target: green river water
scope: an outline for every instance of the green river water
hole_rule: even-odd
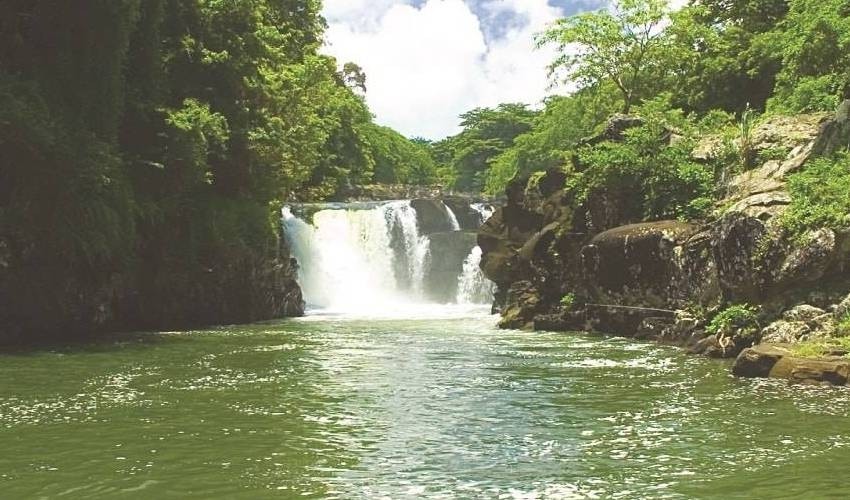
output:
[[[320,317],[192,332],[126,336],[114,342],[0,355],[0,498],[850,498],[846,469],[850,456],[850,391],[789,385],[783,381],[737,380],[730,376],[728,364],[685,355],[680,349],[589,335],[498,331],[493,317],[473,313],[407,320],[386,320]]]

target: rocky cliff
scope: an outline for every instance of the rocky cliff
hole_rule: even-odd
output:
[[[723,193],[710,218],[696,221],[642,220],[639,211],[632,210],[629,193],[602,193],[577,204],[565,187],[565,173],[555,168],[530,185],[527,179],[516,179],[507,190],[507,201],[482,227],[477,238],[483,251],[481,268],[499,287],[494,309],[502,313],[501,325],[506,328],[573,330],[592,330],[685,345],[693,351],[719,357],[733,357],[762,340],[795,343],[834,328],[836,305],[850,292],[850,234],[815,226],[802,238],[792,238],[779,222],[791,201],[787,186],[788,176],[805,168],[814,159],[850,145],[850,100],[835,114],[769,118],[755,129],[751,138],[754,157],[773,157],[722,182]],[[706,320],[728,305],[743,303],[760,306],[760,323],[756,331],[741,328],[709,335]],[[614,116],[604,132],[587,143],[620,140],[624,130],[640,122],[632,117]],[[692,152],[694,161],[705,161],[717,152],[717,139],[705,138]],[[762,151],[772,151],[774,155],[757,155]]]

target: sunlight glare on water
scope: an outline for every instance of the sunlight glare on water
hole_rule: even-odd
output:
[[[0,356],[0,485],[8,498],[149,498],[162,495],[183,498],[400,498],[423,497],[466,498],[788,498],[814,491],[848,492],[838,466],[850,457],[850,395],[844,390],[792,386],[782,381],[733,380],[726,364],[683,354],[679,349],[580,334],[498,331],[493,317],[482,310],[450,311],[424,319],[367,319],[327,314],[296,320],[192,332],[126,336],[116,342]]]

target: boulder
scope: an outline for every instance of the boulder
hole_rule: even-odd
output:
[[[832,120],[823,123],[820,128],[819,135],[813,146],[813,154],[827,156],[836,151],[850,147],[850,100],[845,100],[839,107],[835,116]]]
[[[541,215],[527,210],[520,206],[514,205],[509,205],[498,209],[490,219],[483,224],[478,233],[477,241],[482,250],[481,268],[487,278],[501,286],[507,287],[511,283],[528,277],[529,265],[518,256],[519,250],[539,231],[542,220]]]
[[[779,320],[772,323],[763,329],[761,335],[761,341],[769,343],[794,344],[806,338],[812,331],[811,327],[804,321],[784,320]]]
[[[664,221],[619,227],[602,233],[593,238],[581,251],[581,261],[584,278],[588,286],[591,300],[606,304],[615,304],[654,308],[673,308],[686,297],[680,296],[680,281],[693,280],[694,276],[682,276],[681,248],[688,238],[696,233],[697,227],[677,221]]]
[[[484,222],[479,212],[472,208],[472,200],[468,198],[462,198],[452,197],[443,199],[444,204],[453,212],[457,219],[461,230],[477,230]]]
[[[440,303],[447,303],[452,302],[457,298],[458,279],[463,271],[463,264],[476,244],[476,233],[472,231],[453,231],[432,234],[428,236],[429,240],[429,256],[426,262],[426,270],[424,274],[423,291],[427,299]]]
[[[448,207],[442,201],[435,199],[415,199],[410,202],[411,206],[416,212],[418,228],[421,235],[426,235],[434,233],[451,231],[455,229],[452,223],[452,218]]]
[[[499,324],[500,328],[523,329],[531,329],[533,326],[533,320],[537,314],[541,312],[542,301],[539,292],[530,281],[519,281],[511,285],[507,292],[504,308],[502,312],[502,319]]]
[[[762,344],[743,350],[738,356],[732,368],[732,372],[735,376],[749,378],[764,378],[769,377],[773,368],[779,360],[791,353],[788,349],[777,345]]]
[[[834,385],[846,385],[850,376],[850,360],[842,356],[828,356],[817,359],[795,357],[787,346],[780,344],[761,344],[745,350],[738,356],[732,370],[733,374],[740,377],[761,378],[769,377],[774,378],[783,378],[794,382],[813,383],[826,383]]]

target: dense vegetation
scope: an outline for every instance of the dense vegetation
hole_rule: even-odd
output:
[[[644,219],[700,217],[712,204],[724,174],[717,165],[693,162],[689,153],[697,137],[711,132],[722,135],[737,168],[749,168],[745,137],[756,116],[832,110],[850,94],[850,0],[699,0],[673,13],[663,0],[618,0],[614,8],[563,19],[539,35],[538,43],[561,50],[551,66],[553,80],[566,79],[579,86],[573,94],[548,98],[540,110],[516,102],[462,114],[462,133],[437,142],[410,140],[374,122],[363,98],[368,82],[360,67],[320,54],[324,28],[320,0],[250,0],[239,2],[204,0],[91,0],[83,4],[42,0],[8,0],[0,3],[0,312],[0,325],[36,322],[31,328],[49,330],[95,322],[117,295],[133,293],[131,315],[164,324],[202,322],[204,313],[186,315],[191,303],[248,312],[235,317],[254,318],[258,292],[251,287],[264,267],[287,265],[278,245],[278,208],[282,200],[329,198],[358,183],[442,184],[462,190],[501,193],[509,182],[551,168],[563,168],[577,203],[601,193],[628,192]],[[822,160],[790,184],[796,200],[787,223],[798,230],[811,224],[845,225],[847,155]],[[588,141],[615,112],[629,112],[643,118],[619,143]]]
[[[242,312],[220,316],[221,320],[255,318],[258,299],[251,281],[263,281],[259,270],[273,264],[278,251],[278,205],[282,199],[323,199],[352,183],[379,181],[432,183],[436,170],[426,147],[375,124],[363,98],[367,82],[360,68],[320,54],[324,27],[319,0],[251,0],[242,2],[155,0],[93,0],[82,3],[41,0],[0,1],[0,324],[52,331],[99,322],[121,295],[133,310],[126,316],[149,317],[152,324],[189,323],[215,320],[191,309],[234,309]]]
[[[673,12],[663,0],[619,0],[613,9],[581,14],[559,21],[538,36],[539,44],[558,48],[560,55],[550,66],[554,80],[564,79],[580,86],[572,95],[549,98],[540,112],[516,105],[474,111],[474,116],[513,125],[509,127],[482,126],[481,120],[465,120],[463,132],[436,145],[438,168],[457,171],[455,186],[467,189],[482,188],[496,195],[515,177],[532,177],[532,173],[560,166],[570,174],[570,184],[580,199],[596,189],[617,189],[617,185],[641,185],[641,209],[647,219],[673,216],[694,218],[710,205],[719,180],[724,178],[716,165],[695,165],[686,153],[694,138],[712,133],[724,137],[731,157],[742,156],[736,167],[747,168],[752,163],[741,140],[756,120],[771,115],[834,110],[850,91],[850,0],[700,0]],[[598,133],[615,111],[647,116],[647,123],[629,133],[623,143],[586,144],[581,140]],[[672,143],[662,127],[685,140]]]

